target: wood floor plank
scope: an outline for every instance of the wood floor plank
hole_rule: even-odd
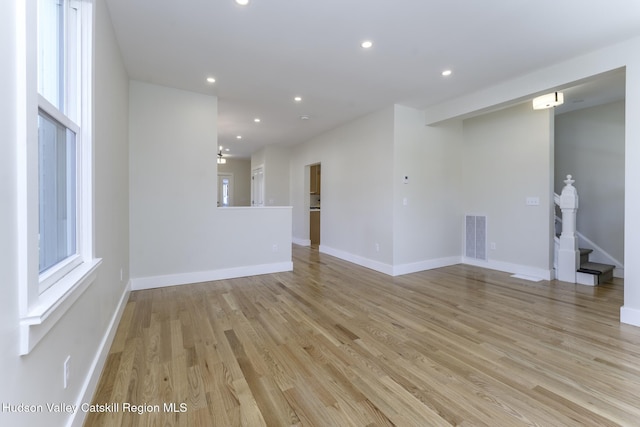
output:
[[[634,426],[640,418],[640,328],[623,325],[618,320],[624,289],[620,280],[594,288],[553,281],[532,282],[513,278],[508,274],[466,265],[457,265],[393,278],[304,247],[293,246],[294,270],[290,272],[133,292],[125,308],[92,403],[99,404],[159,405],[160,411],[123,411],[87,414],[85,426],[340,426]]]

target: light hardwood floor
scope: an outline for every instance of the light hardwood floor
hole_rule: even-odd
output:
[[[135,292],[131,295],[110,352],[93,402],[97,404],[121,403],[119,409],[113,413],[89,414],[85,426],[361,426],[520,426],[585,426],[640,425],[640,329],[619,323],[619,310],[623,300],[623,286],[619,283],[593,288],[556,282],[532,282],[511,278],[509,274],[460,265],[393,278],[302,247],[294,246],[294,272]],[[159,405],[159,412],[135,413],[123,409],[122,404]],[[163,405],[171,402],[185,405],[186,412],[165,412]]]

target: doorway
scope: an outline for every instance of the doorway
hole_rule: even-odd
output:
[[[554,110],[554,192],[560,194],[565,185],[564,180],[569,173],[573,176],[580,200],[576,218],[577,228],[578,247],[592,251],[589,256],[584,256],[583,262],[597,263],[615,267],[613,275],[621,280],[624,276],[624,245],[625,229],[624,225],[625,193],[625,70],[617,70],[564,90],[566,103]]]
[[[217,207],[226,207],[233,206],[233,174],[229,173],[218,173],[218,198]]]
[[[312,247],[318,247],[320,244],[321,226],[320,228],[321,210],[321,165],[319,164],[313,164],[308,167],[309,173],[309,223],[310,227],[309,229],[310,243]]]

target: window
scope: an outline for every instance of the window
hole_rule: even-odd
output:
[[[83,148],[81,114],[82,93],[80,82],[82,75],[80,67],[82,50],[80,10],[81,4],[78,0],[37,0],[37,77],[38,99],[38,225],[40,292],[44,291],[82,262],[80,256],[81,246],[78,219],[78,184],[82,179],[78,146]]]
[[[92,194],[91,84],[93,0],[25,0],[19,8],[16,23],[17,36],[19,112],[18,169],[20,176],[18,230],[21,246],[19,252],[20,276],[21,354],[29,353],[95,279],[101,261],[93,255]]]
[[[233,205],[233,174],[227,173],[218,173],[218,207],[228,207]]]
[[[69,257],[77,253],[76,192],[76,165],[75,132],[65,128],[47,116],[41,113],[38,120],[39,136],[39,247],[39,273],[42,274]]]

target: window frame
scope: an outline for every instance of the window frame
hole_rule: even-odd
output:
[[[75,72],[80,73],[78,90],[70,94],[78,107],[74,114],[78,124],[38,93],[38,74],[37,45],[38,39],[37,0],[18,0],[16,23],[17,38],[16,58],[18,82],[16,86],[18,106],[17,141],[18,195],[17,227],[19,244],[18,251],[20,334],[20,355],[28,354],[53,327],[96,278],[101,260],[94,257],[93,226],[93,166],[92,113],[94,0],[63,0],[78,8],[79,29],[75,29],[79,38],[80,61],[74,64]],[[39,235],[38,116],[42,112],[76,133],[76,223],[76,254],[67,258],[41,274],[39,270]]]
[[[66,129],[74,132],[76,136],[75,165],[74,171],[76,176],[76,186],[75,190],[76,200],[76,249],[75,253],[62,260],[48,269],[39,274],[39,291],[41,294],[78,266],[83,262],[82,236],[85,231],[81,220],[82,211],[87,208],[82,206],[81,198],[83,174],[82,165],[83,140],[82,135],[82,128],[52,104],[42,95],[38,93],[38,116],[41,113],[59,124]]]

